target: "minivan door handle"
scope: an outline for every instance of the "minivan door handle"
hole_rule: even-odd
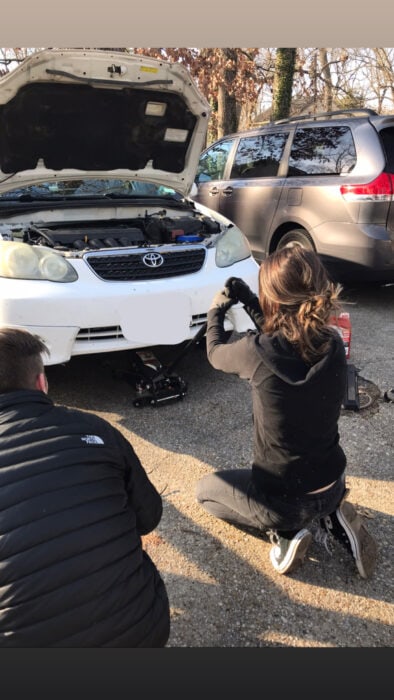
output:
[[[224,189],[223,189],[222,193],[226,196],[228,196],[232,194],[233,192],[233,188],[230,186],[229,186]]]
[[[209,195],[217,195],[219,192],[219,188],[216,186],[214,186],[209,189]]]

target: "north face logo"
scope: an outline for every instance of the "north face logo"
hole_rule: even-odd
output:
[[[99,436],[93,435],[86,435],[81,437],[81,440],[87,443],[88,444],[104,444],[104,441]]]

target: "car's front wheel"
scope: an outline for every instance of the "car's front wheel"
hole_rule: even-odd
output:
[[[284,234],[279,240],[277,246],[277,250],[281,249],[285,247],[292,247],[298,245],[309,250],[315,251],[315,247],[313,242],[311,238],[307,232],[303,229],[293,229]]]

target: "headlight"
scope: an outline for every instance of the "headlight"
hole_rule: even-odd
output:
[[[24,243],[8,241],[4,241],[0,243],[0,276],[10,278],[20,279],[43,280],[58,282],[72,282],[79,278],[75,270],[63,256],[49,249],[29,245]]]
[[[216,246],[216,263],[218,267],[226,267],[249,257],[251,254],[249,246],[245,237],[240,230],[235,226],[231,226],[219,239]]]

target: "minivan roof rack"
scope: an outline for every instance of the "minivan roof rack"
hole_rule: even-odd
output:
[[[307,120],[314,120],[321,119],[329,117],[338,116],[353,117],[362,115],[367,116],[379,116],[375,110],[368,108],[354,108],[350,109],[345,109],[341,110],[324,112],[313,114],[308,114],[290,117],[273,122],[274,124],[278,124],[296,121]]]

